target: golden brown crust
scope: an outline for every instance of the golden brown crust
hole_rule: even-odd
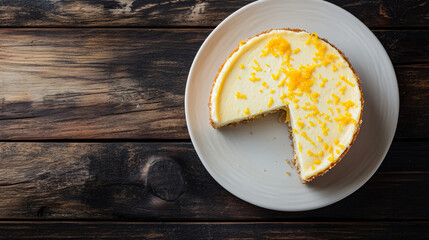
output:
[[[348,59],[343,52],[336,47],[327,40],[323,38],[319,38],[327,43],[339,52],[344,59],[348,64],[354,74],[357,78],[358,82],[359,91],[361,95],[361,106],[362,104],[359,120],[357,124],[357,129],[353,136],[351,143],[349,145],[337,159],[336,161],[331,163],[328,168],[321,172],[307,179],[302,179],[300,172],[301,171],[300,167],[296,158],[295,146],[292,145],[295,158],[291,160],[297,170],[303,184],[311,181],[316,178],[323,175],[340,162],[345,155],[347,153],[354,142],[360,130],[360,127],[362,123],[362,119],[364,103],[362,90],[361,83],[359,76],[354,69]],[[210,94],[208,106],[209,106],[209,110],[210,116],[209,120],[211,125],[215,129],[220,127],[215,127],[211,114],[211,101],[212,93],[218,77],[228,59],[238,50],[241,45],[239,45],[229,56],[224,62],[218,70],[218,72],[214,80]],[[262,34],[268,33],[275,30],[285,30],[297,32],[304,32],[308,33],[307,31],[299,29],[284,28],[280,29],[272,29],[265,31],[250,38],[242,42],[247,43],[249,40]],[[255,119],[261,116],[264,116],[270,113],[281,111],[283,109],[278,109],[262,114],[258,115],[246,120],[240,122],[246,123]],[[236,126],[239,122],[235,123],[232,123],[224,126]],[[290,131],[290,124],[289,129]]]

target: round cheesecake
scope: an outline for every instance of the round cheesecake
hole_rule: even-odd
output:
[[[288,122],[293,144],[295,158],[294,162],[303,184],[323,174],[338,163],[352,145],[359,131],[362,117],[363,101],[359,78],[344,54],[326,40],[319,38],[317,34],[295,29],[279,29],[264,32],[240,43],[220,68],[213,85],[209,100],[210,122],[214,129],[250,120],[269,113],[280,111],[287,114],[284,121]]]

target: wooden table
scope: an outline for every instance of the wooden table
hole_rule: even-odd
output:
[[[0,4],[0,124],[0,238],[134,238],[161,239],[278,238],[285,239],[354,238],[409,239],[429,237],[429,4],[427,0],[392,1],[338,0],[330,1],[350,12],[366,24],[384,45],[394,65],[398,80],[401,100],[399,123],[394,142],[380,169],[360,190],[340,202],[318,210],[302,212],[277,212],[256,207],[240,200],[223,189],[204,169],[190,141],[184,115],[184,96],[186,80],[191,63],[199,47],[211,31],[227,16],[251,1],[211,1],[55,0],[13,0],[2,0]]]

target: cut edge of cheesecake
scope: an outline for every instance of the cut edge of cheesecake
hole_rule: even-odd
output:
[[[325,170],[320,172],[317,174],[310,177],[311,178],[303,179],[301,176],[301,171],[300,166],[296,158],[296,154],[295,150],[296,148],[294,144],[290,123],[290,120],[287,124],[290,136],[289,136],[292,140],[292,145],[294,158],[291,161],[296,169],[301,180],[303,184],[307,183],[318,177],[323,175],[326,173],[342,160],[342,158],[346,155],[350,148],[354,143],[359,132],[362,121],[364,102],[362,88],[362,83],[360,78],[344,53],[326,39],[318,37],[321,40],[325,42],[338,51],[340,54],[348,64],[354,75],[356,76],[360,94],[361,110],[357,123],[357,127],[355,132],[349,145],[337,159],[330,164]],[[212,88],[210,92],[209,100],[208,104],[210,116],[209,119],[210,124],[214,129],[218,129],[222,127],[235,126],[241,123],[247,123],[254,120],[264,116],[278,112],[284,111],[289,115],[289,110],[285,108],[280,108],[276,109],[253,116],[247,119],[236,122],[231,123],[221,126],[216,127],[212,119],[211,112],[211,104],[212,93],[219,75],[228,59],[232,57],[239,49],[241,45],[243,45],[252,39],[258,36],[277,30],[283,30],[297,32],[304,32],[310,34],[310,33],[306,31],[301,29],[285,28],[280,29],[272,29],[265,31],[253,36],[242,42],[228,57],[223,63],[218,70],[218,72],[213,82]]]

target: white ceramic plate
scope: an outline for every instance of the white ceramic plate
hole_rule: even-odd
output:
[[[222,22],[207,38],[196,55],[187,80],[185,102],[187,126],[194,146],[204,166],[215,180],[235,196],[258,206],[270,209],[288,211],[311,210],[332,204],[346,197],[362,186],[376,171],[382,162],[390,146],[396,129],[399,110],[399,96],[396,76],[391,62],[381,43],[365,25],[347,11],[327,2],[312,0],[263,0],[248,5],[238,10]],[[301,184],[297,172],[286,164],[285,159],[292,159],[293,155],[287,127],[283,124],[277,122],[277,115],[259,119],[249,124],[215,130],[209,124],[208,100],[211,88],[219,67],[242,40],[246,39],[266,30],[285,27],[303,29],[309,32],[316,32],[319,36],[327,39],[345,53],[361,79],[365,101],[362,128],[353,146],[343,160],[326,174],[307,184]],[[287,175],[288,170],[292,176]]]

